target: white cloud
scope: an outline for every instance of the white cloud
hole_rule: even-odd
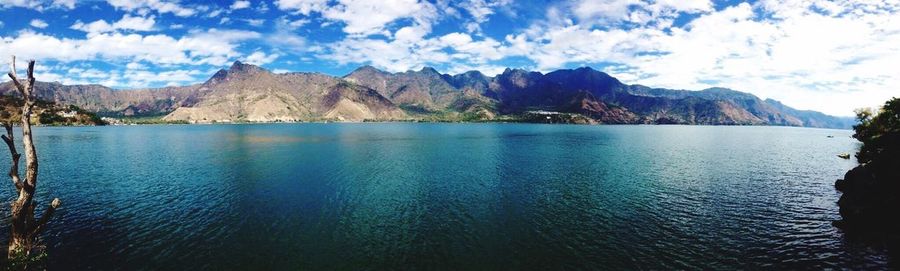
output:
[[[140,70],[147,69],[147,66],[138,62],[131,62],[126,65],[126,67],[127,69],[132,70]]]
[[[645,74],[652,74],[644,82],[667,86],[701,87],[721,85],[784,101],[789,105],[841,115],[850,115],[852,108],[876,105],[896,94],[895,86],[900,85],[900,73],[888,63],[900,63],[900,57],[896,54],[900,49],[900,19],[894,15],[827,16],[811,11],[810,6],[788,7],[777,4],[775,14],[780,20],[756,20],[753,8],[747,4],[700,18],[691,23],[691,29],[675,32],[662,40],[669,54],[643,59],[659,65],[629,63]]]
[[[107,3],[116,8],[131,12],[132,11],[142,12],[146,13],[146,10],[152,10],[161,14],[164,13],[171,13],[180,17],[186,17],[191,16],[197,13],[195,9],[183,6],[175,2],[163,0],[107,0]]]
[[[466,61],[471,63],[480,64],[484,64],[492,61],[499,60],[507,56],[510,52],[508,48],[502,46],[500,42],[490,38],[485,38],[479,41],[475,41],[468,34],[458,33],[451,33],[438,38],[439,46],[443,47],[452,52],[452,57],[459,59],[456,62]]]
[[[290,20],[285,17],[281,17],[275,21],[275,32],[266,35],[266,39],[267,43],[281,50],[300,55],[304,54],[311,50],[311,49],[307,44],[306,38],[295,33],[296,29],[309,22],[307,19],[293,20],[295,21]]]
[[[343,29],[347,34],[359,35],[386,34],[386,25],[397,20],[405,18],[411,19],[417,24],[425,26],[430,28],[432,21],[436,19],[438,14],[434,6],[427,2],[416,0],[386,0],[380,1],[354,0],[340,0],[338,5],[328,9],[323,12],[323,16],[329,19],[343,22],[345,25]]]
[[[166,86],[174,86],[183,85],[197,81],[202,76],[207,76],[203,72],[193,69],[178,69],[176,70],[155,71],[145,70],[127,70],[121,71],[115,70],[108,73],[101,77],[95,78],[76,77],[75,80],[86,81],[116,88],[128,88],[132,89],[139,88],[145,88],[149,86],[164,84]]]
[[[688,1],[680,0],[580,0],[575,2],[572,8],[573,14],[582,22],[590,24],[614,24],[622,21],[640,24],[653,23],[662,23],[663,27],[667,27],[678,13],[700,13],[713,11],[713,4],[708,0],[692,0]]]
[[[311,21],[307,19],[301,19],[293,20],[289,19],[285,16],[281,17],[276,21],[277,27],[292,31],[297,29],[309,23]]]
[[[449,55],[440,51],[436,48],[421,48],[417,46],[410,47],[398,42],[391,42],[375,39],[353,39],[345,40],[332,46],[333,52],[327,57],[341,64],[354,63],[369,63],[374,66],[394,72],[399,72],[414,69],[418,69],[423,67],[428,63],[441,63],[449,61],[451,59]]]
[[[55,60],[64,62],[79,61],[103,61],[124,63],[142,61],[159,65],[176,64],[199,65],[223,65],[242,54],[236,50],[240,42],[261,37],[259,33],[247,31],[210,29],[202,32],[194,32],[178,39],[165,35],[148,35],[113,33],[100,33],[88,35],[85,39],[60,38],[31,32],[20,32],[16,37],[0,37],[0,54],[7,55],[14,53],[24,58],[31,58],[41,60]]]
[[[275,5],[280,9],[286,11],[290,11],[304,15],[308,15],[313,12],[320,12],[328,8],[328,0],[276,0]]]
[[[42,11],[48,8],[74,9],[76,0],[0,0],[0,8],[18,7],[32,9]]]
[[[263,19],[243,19],[247,24],[251,26],[258,27],[262,26],[265,22],[265,20]]]
[[[472,32],[477,32],[481,31],[480,24],[488,21],[489,16],[495,13],[494,8],[500,6],[512,4],[512,0],[467,0],[459,3],[459,6],[467,12],[471,17],[471,21],[466,24],[467,31]]]
[[[99,33],[110,32],[118,30],[146,31],[150,31],[154,30],[155,22],[155,18],[152,16],[144,18],[142,17],[133,17],[127,14],[118,21],[110,24],[103,20],[99,20],[86,24],[80,21],[78,21],[69,28],[72,29],[90,33]]]
[[[13,7],[34,8],[42,8],[39,2],[35,1],[25,0],[0,0],[0,7],[6,8]]]
[[[485,0],[467,0],[469,1],[464,1],[459,4],[462,8],[466,10],[473,18],[477,22],[486,21],[487,17],[494,13],[491,7],[491,3]]]
[[[531,59],[536,63],[539,70],[546,71],[563,67],[568,63],[593,62],[628,62],[633,60],[635,55],[655,51],[662,46],[657,37],[664,35],[662,31],[650,28],[646,29],[635,29],[628,31],[619,29],[601,30],[588,28],[578,25],[567,25],[550,27],[536,34],[527,33],[514,36],[508,36],[507,40],[511,45],[510,54],[523,56]]]
[[[344,32],[349,34],[345,40],[326,45],[323,51],[318,52],[318,56],[341,64],[369,64],[393,72],[420,69],[425,66],[441,66],[448,67],[453,71],[469,68],[483,69],[484,74],[503,70],[497,65],[493,65],[488,62],[499,60],[511,54],[512,49],[505,47],[503,43],[488,37],[475,38],[465,33],[452,33],[436,37],[430,37],[432,24],[439,20],[437,7],[443,9],[446,14],[454,14],[447,11],[452,9],[445,5],[438,7],[424,1],[404,0],[381,2],[342,1],[334,8],[324,10],[323,17],[345,22]],[[459,4],[476,17],[472,23],[482,23],[494,12],[490,9],[510,2],[506,0],[492,1],[476,1]],[[409,25],[401,27],[393,32],[389,32],[385,26],[402,19],[410,20]],[[385,11],[376,16],[359,16],[363,14],[371,14],[373,9]]]
[[[707,12],[713,10],[713,5],[711,1],[707,0],[696,0],[692,1],[676,0],[657,0],[648,6],[648,8],[654,11],[666,10],[667,9],[679,12],[687,12],[691,13],[698,12]]]
[[[38,19],[32,19],[29,25],[36,28],[44,28],[48,27],[48,25],[45,21]]]
[[[422,38],[429,32],[422,27],[405,27],[395,32],[394,40],[390,41],[377,38],[349,38],[328,46],[328,51],[321,56],[341,64],[356,63],[354,64],[368,63],[374,66],[394,72],[398,72],[413,69],[419,69],[429,63],[442,63],[448,61],[452,58],[433,42],[427,42]]]
[[[108,73],[95,69],[72,68],[67,71],[68,74],[71,74],[79,78],[88,79],[106,78],[108,75]]]
[[[102,70],[94,67],[90,64],[58,65],[36,65],[35,77],[42,81],[55,82],[71,85],[98,84],[115,88],[143,88],[165,84],[184,85],[202,80],[215,71],[207,70],[200,70],[189,67],[173,67],[169,70],[153,71],[145,67],[133,68],[129,64],[126,69],[112,69]]]
[[[260,51],[256,51],[244,58],[244,62],[255,65],[264,65],[272,62],[280,56],[277,54],[268,54],[268,55]]]
[[[354,63],[358,64],[365,63],[393,72],[398,72],[421,69],[422,67],[449,64],[454,72],[464,68],[485,68],[482,72],[489,73],[501,70],[497,66],[488,64],[489,62],[502,59],[509,54],[508,50],[499,42],[490,38],[475,40],[469,35],[464,33],[451,33],[443,36],[432,38],[424,38],[427,32],[423,27],[409,26],[400,29],[394,33],[394,39],[390,41],[376,38],[351,38],[328,46],[329,50],[321,56],[341,64]]]
[[[609,20],[615,21],[627,19],[629,13],[629,8],[642,2],[639,0],[580,0],[575,6],[573,10],[575,15],[583,20],[586,20],[598,17]]]
[[[267,35],[266,41],[273,46],[280,49],[297,54],[302,54],[307,52],[311,49],[308,45],[306,39],[302,36],[290,32],[280,31],[275,32],[275,33]]]
[[[70,9],[74,9],[76,1],[77,0],[53,0],[51,6],[64,7]]]
[[[248,1],[242,0],[238,0],[234,2],[230,7],[231,10],[235,10],[242,9],[250,7],[250,2]]]
[[[322,17],[331,21],[344,23],[343,31],[353,36],[366,36],[376,34],[386,35],[391,33],[387,30],[389,24],[401,19],[410,19],[416,24],[430,27],[433,21],[438,19],[438,11],[432,4],[426,1],[414,0],[385,0],[379,1],[357,0],[337,0],[334,6],[329,6],[327,0],[279,0],[274,3],[279,9],[299,14],[308,15],[314,12],[321,13]]]
[[[112,26],[117,29],[133,30],[140,31],[149,31],[153,30],[155,23],[155,18],[152,16],[144,18],[142,17],[133,17],[126,15],[123,18],[113,24]]]
[[[257,12],[261,13],[265,13],[269,11],[269,7],[267,3],[264,1],[260,1],[256,9]]]
[[[217,17],[222,14],[226,12],[225,11],[224,9],[216,9],[206,13],[206,17],[208,18],[212,18]]]

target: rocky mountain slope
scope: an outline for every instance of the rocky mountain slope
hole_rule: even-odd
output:
[[[59,83],[36,82],[35,90],[39,99],[64,104],[76,105],[86,110],[106,116],[131,116],[164,115],[180,107],[194,105],[199,101],[198,97],[202,96],[197,85],[178,87],[170,87],[155,89],[121,90],[116,90],[100,85],[63,85]],[[19,95],[10,81],[0,84],[0,95],[13,96]]]
[[[246,121],[254,122],[327,120],[342,121],[384,120],[471,121],[501,120],[506,121],[574,120],[579,123],[744,125],[774,125],[843,128],[849,128],[853,121],[849,118],[839,118],[812,111],[796,110],[773,100],[763,100],[751,94],[720,88],[714,88],[698,91],[675,90],[625,84],[605,73],[588,68],[558,70],[545,74],[517,69],[508,69],[493,78],[476,71],[455,75],[442,74],[432,68],[396,73],[385,72],[370,66],[364,66],[341,78],[317,73],[296,73],[276,74],[256,66],[237,62],[226,70],[220,70],[205,83],[192,86],[137,90],[114,90],[97,85],[67,86],[54,83],[40,83],[38,95],[47,100],[74,105],[106,115],[165,115],[164,119],[195,122]],[[546,113],[563,113],[565,117],[542,118]],[[6,83],[0,85],[0,93],[8,93],[12,88]]]
[[[216,121],[220,122],[243,121],[257,122],[325,120],[350,121],[377,120],[400,120],[405,118],[405,113],[393,103],[374,90],[333,77],[316,73],[298,73],[276,74],[256,66],[236,62],[230,69],[217,72],[213,77],[199,87],[199,92],[204,94],[199,102],[193,105],[180,107],[163,118],[167,120],[182,120],[198,122]]]

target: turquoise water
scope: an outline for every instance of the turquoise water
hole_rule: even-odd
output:
[[[376,270],[391,269],[508,270],[611,269],[758,269],[885,268],[891,261],[884,249],[845,237],[829,223],[839,218],[833,182],[855,163],[835,156],[858,148],[851,131],[778,127],[644,126],[594,126],[507,124],[287,124],[39,128],[35,131],[41,163],[40,196],[43,205],[49,195],[61,198],[64,205],[43,239],[48,247],[50,269],[212,269],[219,270],[278,269]],[[6,185],[2,195],[11,200],[12,185]],[[8,155],[1,155],[0,165],[8,164]]]

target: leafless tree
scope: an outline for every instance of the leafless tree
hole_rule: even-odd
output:
[[[11,156],[11,166],[9,174],[19,196],[11,204],[11,227],[8,251],[8,257],[28,256],[34,249],[36,237],[44,230],[47,223],[61,203],[59,199],[55,197],[41,218],[36,219],[34,214],[36,205],[33,198],[36,190],[38,173],[38,159],[32,137],[32,129],[30,121],[35,100],[34,91],[35,79],[33,75],[35,60],[28,61],[27,74],[27,80],[22,80],[16,75],[15,56],[12,56],[11,64],[11,70],[8,74],[24,101],[21,111],[21,120],[22,140],[25,151],[25,179],[21,179],[19,175],[19,162],[21,155],[16,149],[13,132],[13,120],[8,120],[3,123],[6,131],[5,135],[0,136],[9,148]]]

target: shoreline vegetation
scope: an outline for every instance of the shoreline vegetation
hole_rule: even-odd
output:
[[[75,105],[63,105],[59,103],[37,100],[35,107],[36,115],[32,117],[32,125],[39,127],[45,126],[54,127],[77,126],[134,125],[176,125],[199,124],[261,124],[284,123],[518,123],[551,124],[598,125],[680,125],[703,126],[768,126],[801,127],[806,126],[762,124],[689,124],[674,122],[657,121],[640,123],[621,124],[615,123],[602,123],[582,114],[539,110],[525,111],[521,113],[486,117],[481,115],[451,113],[431,115],[427,114],[416,115],[414,110],[404,110],[409,114],[409,118],[393,119],[364,119],[360,121],[331,118],[285,121],[281,120],[269,121],[231,120],[202,120],[198,121],[176,120],[165,120],[166,114],[127,116],[105,112],[94,113],[83,109]],[[0,104],[7,114],[14,114],[21,107],[22,101],[20,97],[5,95],[0,95]]]
[[[95,114],[74,105],[62,105],[57,103],[40,100],[34,100],[34,115],[31,116],[31,124],[37,126],[94,126],[108,124]],[[21,108],[25,102],[19,97],[2,95],[0,98],[0,106],[3,114],[10,116],[11,119],[21,119]]]
[[[418,114],[413,110],[403,109],[410,117],[393,119],[373,119],[351,120],[336,118],[318,118],[290,120],[252,121],[246,119],[194,120],[166,120],[167,114],[162,114],[138,116],[124,116],[108,113],[98,113],[103,124],[98,125],[158,125],[219,124],[263,124],[286,123],[516,123],[549,124],[594,125],[677,125],[700,126],[766,126],[812,128],[822,128],[796,125],[756,124],[739,123],[727,124],[699,124],[683,123],[672,121],[648,121],[637,123],[603,123],[583,114],[540,110],[532,110],[514,114],[484,116],[479,114],[448,112],[436,114]],[[844,128],[825,128],[844,130]]]
[[[378,119],[366,119],[359,121],[332,119],[320,119],[285,121],[280,120],[270,121],[224,120],[197,121],[175,120],[165,120],[160,116],[146,117],[100,117],[104,124],[66,125],[43,124],[39,126],[102,126],[106,125],[117,126],[140,125],[201,125],[224,124],[289,124],[312,123],[470,123],[474,124],[483,123],[508,123],[541,124],[584,125],[674,125],[697,126],[761,126],[829,129],[844,130],[849,130],[844,128],[828,128],[784,125],[762,124],[694,124],[672,123],[658,123],[654,122],[626,124],[612,123],[600,123],[578,114],[554,112],[548,113],[558,113],[558,116],[550,116],[533,117],[518,115],[499,116],[493,119],[451,119],[431,118],[382,120]]]
[[[900,246],[900,222],[897,218],[900,213],[900,169],[896,168],[900,165],[900,98],[893,98],[877,111],[870,109],[857,110],[858,124],[854,126],[855,133],[853,137],[863,143],[856,155],[859,165],[847,172],[844,178],[835,182],[835,188],[843,193],[838,202],[842,219],[834,222],[835,226],[852,235],[873,237],[896,251]]]

